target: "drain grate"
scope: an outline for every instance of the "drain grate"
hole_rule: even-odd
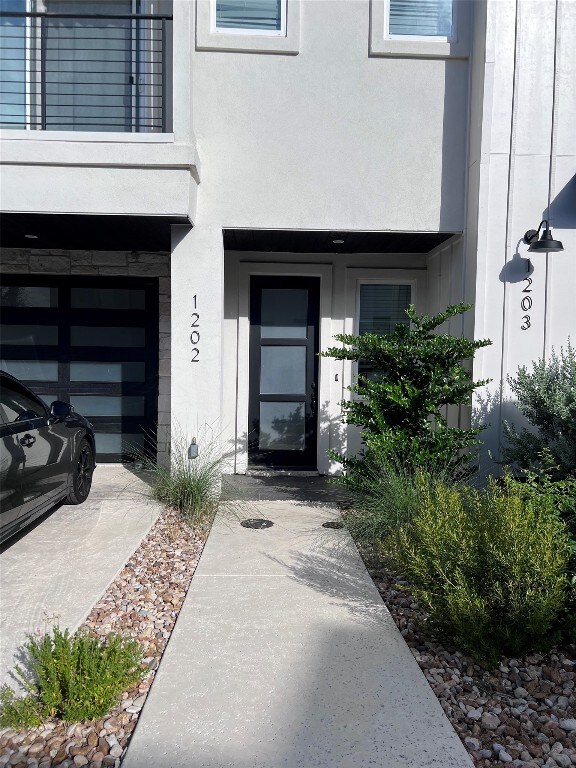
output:
[[[340,529],[344,528],[344,526],[342,522],[336,521],[327,521],[322,524],[323,529],[324,528],[333,529]]]
[[[246,519],[241,521],[241,525],[246,528],[255,529],[265,529],[273,526],[273,522],[267,519]]]

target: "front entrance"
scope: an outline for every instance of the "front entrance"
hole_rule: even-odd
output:
[[[270,277],[259,276],[250,278],[250,371],[248,465],[287,469],[317,470],[317,423],[320,279],[315,277]]]

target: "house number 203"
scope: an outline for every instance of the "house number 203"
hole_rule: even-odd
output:
[[[198,311],[194,311],[191,316],[191,328],[193,329],[190,335],[190,341],[192,346],[191,353],[192,355],[191,362],[199,362],[199,358],[200,352],[199,347],[200,335],[199,326],[200,316]],[[193,295],[193,306],[194,310],[197,310],[197,296]]]
[[[533,305],[533,301],[530,295],[532,291],[531,284],[532,286],[532,277],[527,277],[522,281],[528,284],[523,288],[522,293],[523,295],[520,304],[521,310],[526,313],[522,318],[521,330],[528,330],[531,326],[531,317],[529,313]]]

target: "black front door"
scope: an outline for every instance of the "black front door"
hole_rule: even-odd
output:
[[[249,465],[317,470],[317,412],[319,305],[320,279],[303,277],[252,277],[250,291],[250,384],[249,407]]]

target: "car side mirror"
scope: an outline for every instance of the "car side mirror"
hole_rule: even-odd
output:
[[[50,415],[54,418],[64,419],[70,416],[73,411],[73,407],[69,404],[62,401],[53,401],[50,407]]]

